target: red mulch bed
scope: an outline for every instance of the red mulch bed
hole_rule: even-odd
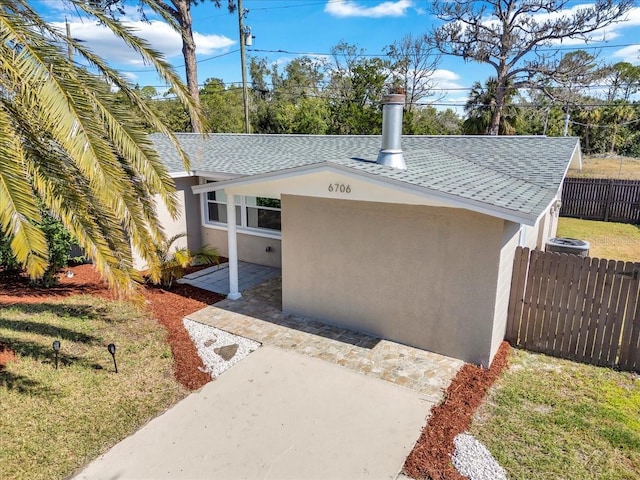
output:
[[[503,342],[495,356],[489,369],[485,369],[466,363],[460,370],[446,391],[444,402],[432,408],[431,415],[416,444],[406,460],[404,467],[404,474],[417,479],[448,480],[457,480],[467,478],[459,474],[451,462],[451,457],[454,451],[453,441],[456,435],[465,431],[469,428],[473,414],[482,402],[487,391],[507,366],[510,346],[507,342]]]
[[[404,465],[404,473],[414,478],[441,479],[464,479],[450,463],[454,449],[453,440],[456,435],[467,430],[474,412],[483,400],[486,392],[507,365],[509,345],[504,341],[488,370],[467,364],[462,367],[447,390],[444,402],[433,408],[427,424]],[[210,376],[202,371],[204,366],[182,323],[183,317],[206,306],[221,300],[222,296],[187,285],[174,285],[170,292],[156,287],[147,286],[144,290],[147,307],[153,315],[168,331],[168,338],[174,359],[175,378],[188,389],[195,390],[212,380]],[[23,303],[37,303],[77,294],[94,294],[111,299],[115,298],[90,264],[70,268],[74,275],[71,279],[61,275],[60,284],[47,290],[30,286],[27,280],[22,277],[3,275],[0,271],[0,306]],[[0,342],[0,370],[13,356],[10,346]]]
[[[15,352],[9,348],[6,343],[0,342],[0,372],[8,362],[15,359]]]

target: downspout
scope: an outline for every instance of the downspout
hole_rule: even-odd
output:
[[[525,247],[526,237],[526,229],[525,231],[526,226],[524,224],[520,224],[519,237],[519,241],[518,245],[521,247]]]

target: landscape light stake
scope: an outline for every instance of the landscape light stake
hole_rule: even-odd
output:
[[[118,373],[117,365],[115,355],[116,351],[116,347],[115,344],[112,343],[107,346],[107,347],[110,354],[112,355],[114,364],[115,372],[116,373]]]
[[[55,340],[52,345],[53,351],[54,349],[55,361],[55,368],[57,371],[58,367],[58,356],[60,349],[60,347],[61,345],[59,340]]]

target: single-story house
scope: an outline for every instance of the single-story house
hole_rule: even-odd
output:
[[[581,166],[579,139],[536,136],[401,136],[403,98],[391,94],[383,106],[383,136],[316,136],[310,135],[176,134],[192,162],[192,171],[186,172],[168,138],[154,133],[151,137],[174,177],[182,203],[183,216],[175,222],[166,215],[165,226],[170,234],[187,231],[190,249],[208,243],[230,259],[230,298],[239,298],[237,264],[239,260],[282,268],[283,311],[487,366],[504,338],[513,258],[517,245],[543,248],[546,240],[555,235],[562,184],[570,164]]]

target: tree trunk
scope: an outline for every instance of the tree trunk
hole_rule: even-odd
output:
[[[495,107],[491,113],[491,121],[489,131],[489,135],[499,135],[499,130],[503,107],[504,105],[504,100],[506,93],[506,81],[503,76],[499,76],[497,80],[497,84],[495,98]]]
[[[610,153],[612,156],[615,152],[615,148],[617,133],[618,129],[618,125],[619,124],[615,123],[613,129],[611,140]]]
[[[186,80],[188,89],[198,112],[200,109],[200,104],[197,69],[195,43],[193,38],[192,21],[189,0],[174,0],[173,2],[179,14],[178,20],[180,25],[182,40],[182,51],[185,63]],[[190,117],[191,125],[193,133],[202,133],[202,127],[198,117]]]

